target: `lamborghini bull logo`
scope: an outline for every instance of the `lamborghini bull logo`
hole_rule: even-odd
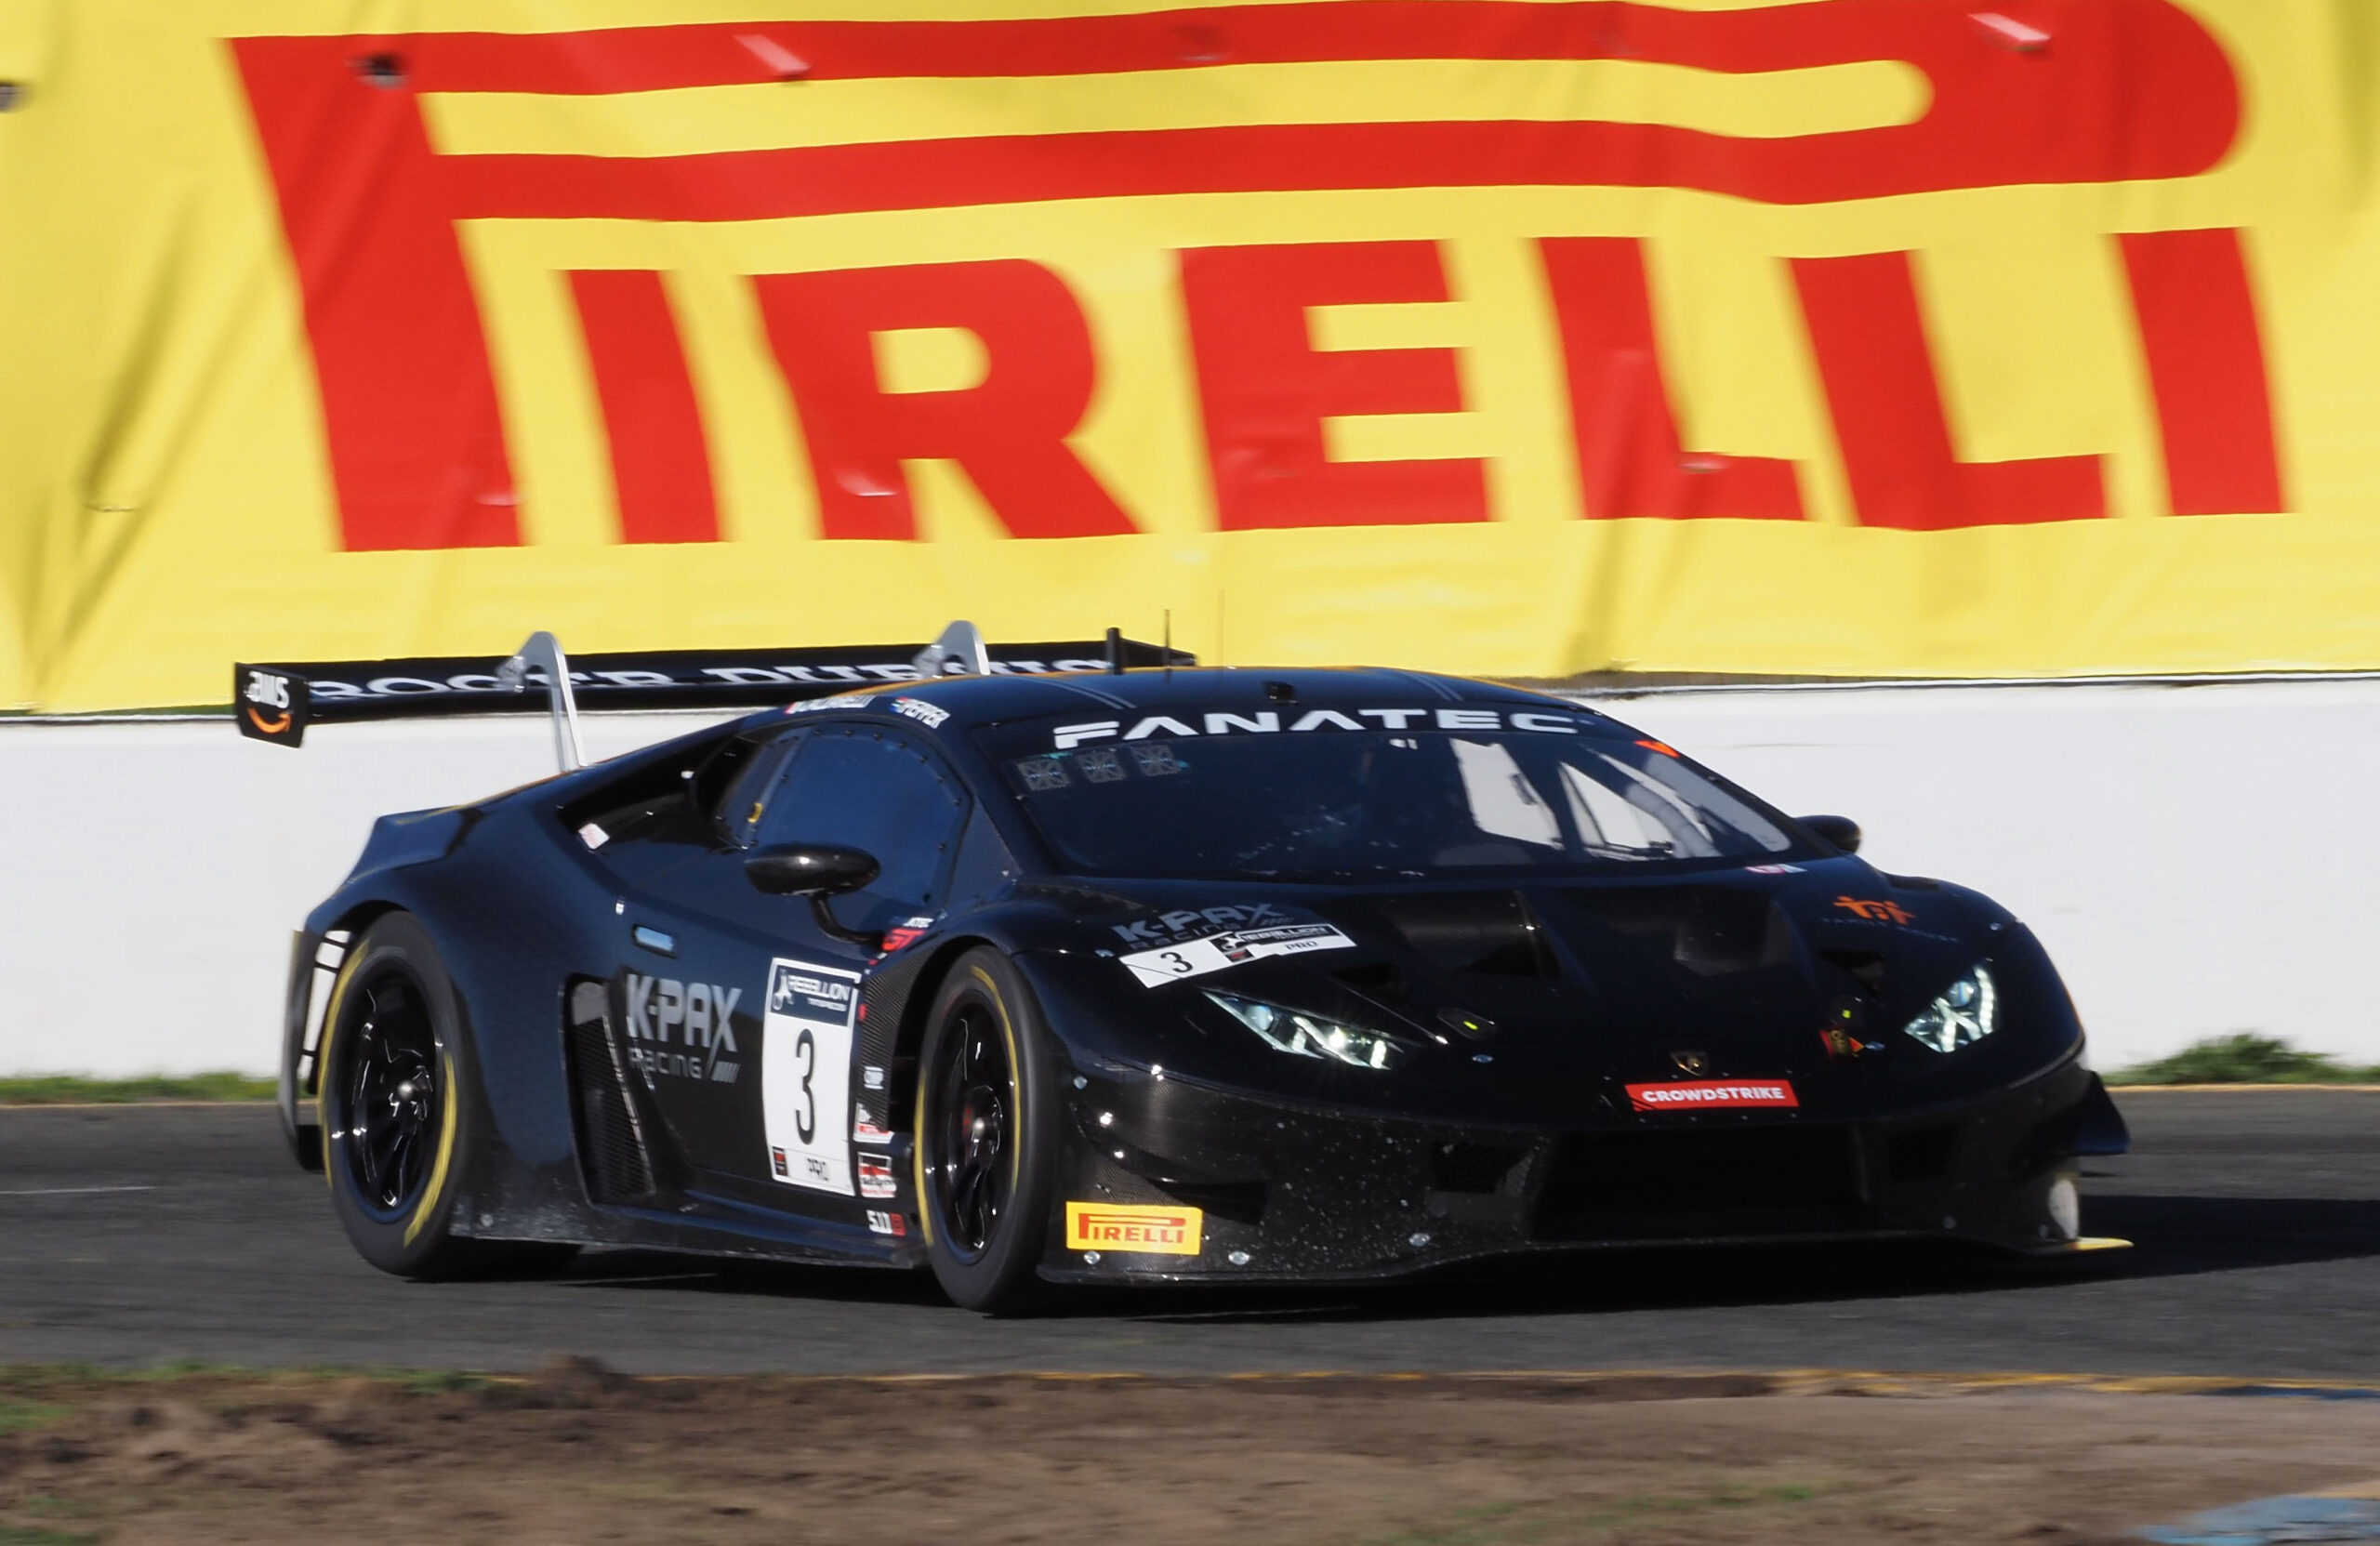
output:
[[[743,989],[629,973],[625,974],[623,991],[631,1063],[649,1077],[678,1077],[725,1083],[735,1082],[739,1070],[733,1016]]]

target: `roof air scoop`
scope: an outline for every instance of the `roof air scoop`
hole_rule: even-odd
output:
[[[549,693],[556,753],[562,773],[572,772],[585,766],[575,696],[565,656],[553,633],[542,630],[531,635],[519,651],[496,668],[496,678],[502,688],[515,694],[524,691],[534,681],[528,674],[532,668],[543,669]]]
[[[925,679],[959,675],[990,675],[990,655],[982,633],[973,623],[962,620],[950,623],[936,640],[915,656],[912,663],[919,677]]]

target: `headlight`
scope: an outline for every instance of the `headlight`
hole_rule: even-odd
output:
[[[1998,1006],[1995,982],[1988,968],[1979,965],[1950,985],[1904,1028],[1909,1036],[1936,1051],[1948,1053],[1979,1041],[1997,1028]]]
[[[1283,1007],[1209,990],[1206,996],[1274,1049],[1293,1055],[1326,1058],[1355,1066],[1384,1070],[1400,1066],[1414,1049],[1387,1036]]]

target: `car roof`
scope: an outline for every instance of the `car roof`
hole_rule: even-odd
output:
[[[1436,674],[1382,667],[1142,667],[1111,673],[997,674],[875,684],[824,697],[800,700],[756,720],[879,705],[934,729],[956,730],[1022,719],[1091,711],[1164,713],[1170,710],[1261,711],[1265,709],[1418,706],[1469,702],[1560,707],[1574,712],[1590,712],[1566,699],[1511,686]]]

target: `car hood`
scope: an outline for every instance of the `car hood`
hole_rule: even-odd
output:
[[[1103,880],[1040,888],[1069,920],[1050,989],[1064,1001],[1062,1035],[1093,1043],[1094,1056],[1167,1067],[1172,1075],[1332,1103],[1439,1112],[1451,1118],[1563,1123],[1640,1109],[1629,1088],[1684,1081],[1786,1081],[1801,1114],[1859,1114],[1952,1098],[2038,1071],[2070,1052],[2080,1035],[2062,987],[2032,937],[1988,898],[1941,882],[1892,877],[1851,857],[1604,879],[1402,887],[1238,886]],[[1399,1037],[1416,1051],[1389,1074],[1276,1052],[1213,1004],[1213,992],[1268,1002]],[[1989,961],[2001,1004],[2001,1029],[1977,1045],[1945,1055],[1901,1030],[1955,979]]]

